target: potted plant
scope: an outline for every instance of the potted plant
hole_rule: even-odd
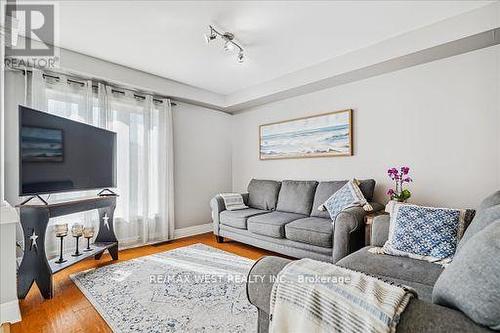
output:
[[[394,167],[387,170],[387,172],[389,177],[393,180],[395,184],[394,188],[390,188],[387,192],[387,195],[389,195],[391,200],[388,203],[386,207],[386,212],[391,212],[393,207],[395,203],[400,202],[406,202],[411,196],[411,192],[407,189],[404,188],[405,183],[409,183],[413,181],[409,175],[410,167],[404,166],[398,169]]]

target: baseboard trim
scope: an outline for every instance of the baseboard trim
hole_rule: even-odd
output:
[[[21,321],[21,314],[17,298],[16,300],[11,301],[0,304],[0,324],[7,323],[13,323]]]
[[[211,222],[206,224],[198,225],[174,230],[174,237],[172,238],[177,239],[192,236],[209,232],[213,230],[213,226]]]

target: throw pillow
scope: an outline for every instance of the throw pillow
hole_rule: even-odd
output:
[[[499,262],[500,244],[500,220],[497,220],[472,236],[470,240],[465,243],[450,265],[441,273],[433,288],[432,299],[434,303],[457,309],[478,324],[489,327],[494,330],[500,330],[500,266]]]
[[[240,210],[248,208],[249,207],[245,205],[242,195],[238,193],[221,193],[220,195],[222,198],[224,202],[226,210],[232,211],[233,210]]]
[[[443,208],[424,207],[415,205],[403,204],[398,204],[394,206],[391,216],[389,232],[389,237],[382,250],[386,254],[406,257],[444,264],[451,261],[456,250],[457,245],[464,232],[467,210]]]
[[[359,182],[354,179],[349,181],[342,187],[336,192],[327,199],[325,203],[318,207],[319,210],[327,210],[332,220],[334,221],[339,213],[348,208],[355,207],[362,207],[366,211],[372,211],[373,209],[369,204],[363,195],[359,187]]]
[[[457,247],[457,252],[459,252],[463,246],[468,240],[472,238],[472,236],[483,229],[491,223],[500,218],[500,205],[496,205],[488,208],[484,208],[479,210],[471,223],[464,233],[462,238]]]

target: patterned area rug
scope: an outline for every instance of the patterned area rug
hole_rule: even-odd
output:
[[[248,259],[225,252],[202,244],[197,244],[74,274],[71,278],[115,332],[255,332],[257,323],[257,310],[247,301],[245,281],[247,274],[254,262]]]

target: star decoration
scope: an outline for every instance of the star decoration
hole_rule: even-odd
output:
[[[109,218],[106,212],[103,218],[102,217],[104,224],[109,231]]]
[[[37,249],[37,238],[39,237],[36,233],[34,229],[33,230],[32,235],[29,237],[31,242],[30,245],[30,252],[34,246],[35,250]]]

